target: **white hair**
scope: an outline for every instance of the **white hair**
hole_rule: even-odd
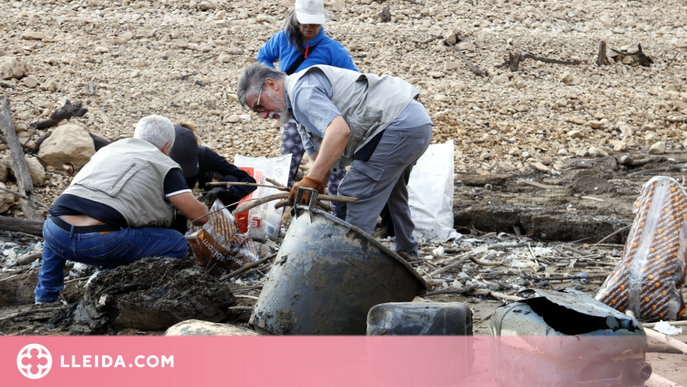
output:
[[[162,116],[156,115],[151,115],[143,118],[137,123],[134,134],[134,138],[142,139],[154,145],[161,150],[165,145],[169,144],[174,145],[175,133],[174,126],[170,120]]]

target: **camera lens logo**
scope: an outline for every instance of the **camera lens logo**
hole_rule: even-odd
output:
[[[39,379],[47,375],[51,368],[52,364],[52,357],[47,348],[39,344],[29,344],[21,349],[17,357],[17,366],[20,372],[26,377],[30,379]]]

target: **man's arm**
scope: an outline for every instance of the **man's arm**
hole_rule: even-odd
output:
[[[331,169],[344,151],[350,135],[350,129],[343,118],[339,115],[332,120],[325,130],[325,134],[321,145],[319,151],[313,153],[309,156],[314,162],[307,175],[312,178],[324,181]]]
[[[169,196],[168,199],[172,205],[181,211],[183,215],[191,221],[209,213],[207,207],[196,199],[191,192],[184,192],[171,196]],[[206,216],[197,220],[193,224],[199,226],[204,224],[209,220],[209,216]]]

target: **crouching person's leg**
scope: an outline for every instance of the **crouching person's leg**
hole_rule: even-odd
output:
[[[184,235],[174,230],[156,227],[145,227],[141,228],[129,228],[127,238],[129,245],[126,249],[130,250],[120,259],[121,264],[127,263],[147,257],[151,256],[177,258],[185,258],[188,252],[187,241]]]
[[[42,256],[42,265],[39,271],[38,278],[39,281],[34,291],[35,297],[35,302],[46,303],[57,301],[60,292],[64,287],[64,279],[63,272],[66,261],[62,248],[67,248],[68,246],[63,244],[53,233],[51,228],[56,227],[49,219],[44,222],[43,229],[43,233],[45,239]]]

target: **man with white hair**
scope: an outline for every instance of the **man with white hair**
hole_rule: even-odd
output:
[[[237,95],[239,102],[265,118],[272,118],[284,123],[292,117],[300,124],[298,128],[306,150],[313,162],[304,179],[294,185],[289,197],[292,202],[298,187],[315,188],[322,194],[331,168],[338,162],[351,168],[339,186],[338,195],[358,197],[356,202],[347,204],[346,221],[372,235],[378,216],[387,202],[395,233],[395,251],[418,257],[418,243],[413,235],[414,225],[410,216],[407,185],[413,166],[428,147],[432,134],[432,121],[424,107],[417,99],[419,92],[410,84],[402,79],[385,75],[365,74],[325,65],[315,65],[289,76],[259,62],[246,67],[238,82]]]
[[[179,165],[168,156],[175,140],[174,126],[170,120],[162,116],[152,115],[143,118],[137,123],[133,138],[117,141],[99,150],[74,178],[71,184],[55,202],[50,211],[50,216],[43,225],[44,245],[38,284],[34,291],[36,303],[55,302],[64,286],[63,271],[67,260],[74,261],[105,268],[120,266],[150,256],[163,256],[183,259],[187,254],[187,243],[185,237],[177,231],[167,229],[173,222],[176,208],[189,219],[197,219],[195,225],[207,223],[208,208],[196,199],[186,184]]]

